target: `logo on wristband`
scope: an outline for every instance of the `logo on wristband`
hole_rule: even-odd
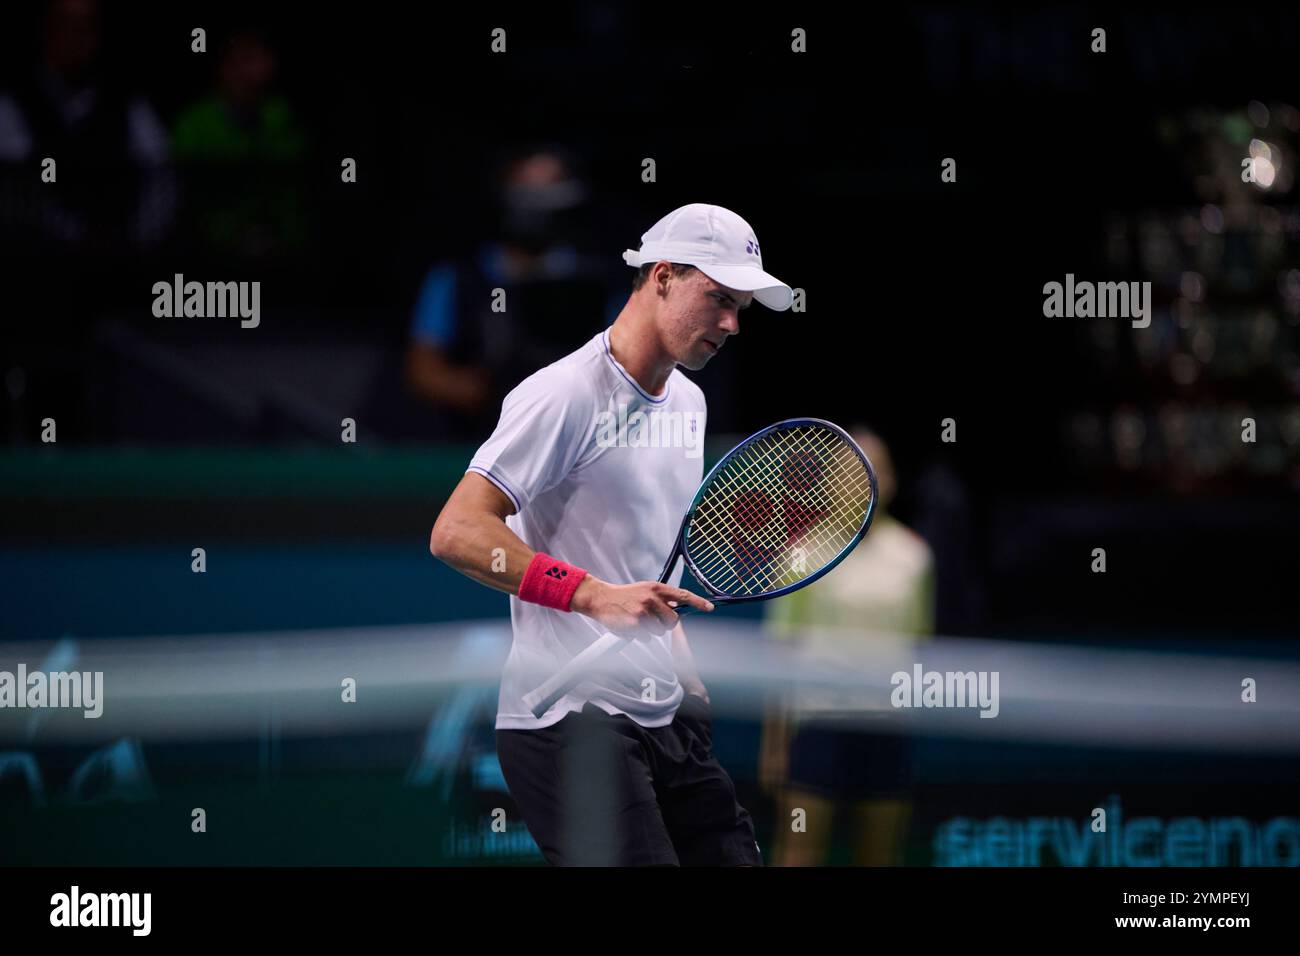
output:
[[[519,599],[562,611],[569,611],[571,598],[586,575],[586,571],[539,551],[534,555],[520,583],[518,593]]]

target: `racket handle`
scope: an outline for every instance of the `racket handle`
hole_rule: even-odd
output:
[[[533,715],[539,718],[552,706],[582,680],[590,666],[597,660],[625,643],[625,639],[607,632],[574,657],[563,667],[537,688],[523,697],[523,701]]]

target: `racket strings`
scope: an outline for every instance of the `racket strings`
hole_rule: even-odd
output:
[[[868,470],[855,451],[832,429],[804,425],[771,433],[741,449],[716,476],[699,503],[689,529],[687,547],[703,579],[725,593],[741,596],[776,591],[818,571],[837,557],[859,532],[870,506],[871,484]],[[788,549],[793,547],[801,548],[801,556]]]
[[[770,545],[772,536],[780,533],[780,526],[769,524],[777,504],[761,486],[761,480],[771,484],[775,468],[784,466],[787,479],[789,463],[807,449],[782,448],[779,443],[768,443],[766,447],[751,449],[749,454],[740,457],[739,463],[720,485],[721,496],[714,496],[700,509],[704,517],[715,517],[733,533],[754,531],[766,526]],[[807,523],[806,518],[822,519],[833,513],[835,502],[828,500],[829,483],[809,483],[800,499],[783,499],[783,516],[787,540],[804,535],[815,526],[815,522]],[[812,446],[818,452],[826,451],[831,443],[823,437],[819,446]],[[790,493],[789,482],[778,479],[778,490]],[[717,501],[725,501],[729,496],[732,502],[729,508],[715,508]],[[792,527],[791,512],[804,518],[797,527]],[[817,551],[820,541],[804,542],[807,550]],[[773,458],[782,452],[786,454],[784,463],[773,462]],[[766,474],[761,476],[755,468],[759,463],[766,467]],[[855,456],[850,453],[852,461],[860,466]],[[746,490],[737,490],[744,485],[753,486]],[[850,527],[849,531],[856,534],[856,528]],[[828,536],[833,540],[835,536],[833,532]]]
[[[731,592],[754,593],[776,590],[815,573],[840,554],[860,529],[861,517],[830,499],[831,482],[819,482],[816,487],[803,488],[803,498],[785,498],[774,504],[764,495],[752,493],[741,498],[728,509],[713,509],[725,530],[725,541],[713,541],[712,555],[703,560],[703,576],[717,578],[721,569],[730,572],[730,581],[709,582],[727,584]],[[796,545],[803,550],[803,561],[777,562],[772,559],[785,555],[787,545]],[[869,500],[869,482],[857,481],[857,490]],[[766,450],[767,464],[778,449],[774,446]],[[774,506],[781,510],[780,520],[774,520]],[[839,522],[832,521],[838,509],[841,513]],[[748,464],[753,468],[755,456],[751,455]],[[793,559],[799,555],[791,550],[788,555]],[[789,492],[794,490],[786,485],[782,490]],[[854,487],[846,484],[841,491]]]
[[[816,481],[801,488],[801,497],[781,499],[781,523],[768,523],[769,538],[748,554],[750,575],[759,591],[777,589],[815,573],[836,557],[856,534],[866,510],[857,516],[833,499],[835,468],[831,468],[832,481],[822,482],[817,474]],[[801,548],[803,561],[798,563],[793,560],[775,577],[772,570],[782,566],[771,561],[774,551],[791,545]],[[804,452],[791,450],[782,469],[786,491],[790,491],[789,462]],[[841,469],[846,463],[865,472],[855,454],[840,446],[850,457],[832,463]],[[864,485],[861,481],[855,483],[860,491],[864,488],[869,501],[869,479]],[[752,520],[736,521],[746,529],[760,523]],[[840,491],[852,489],[853,484],[843,484]],[[823,447],[816,450],[834,453],[835,449]],[[829,460],[829,454],[816,460]],[[789,556],[793,559],[798,556],[792,551]],[[837,513],[842,520],[836,524]],[[780,537],[782,524],[785,533]]]
[[[807,448],[781,448],[779,443],[770,443],[767,447],[757,449],[745,458],[722,488],[723,495],[700,509],[706,513],[719,518],[732,533],[753,531],[765,525],[769,528],[769,542],[772,535],[779,533],[779,526],[768,525],[770,515],[764,512],[776,506],[766,490],[756,485],[748,491],[737,491],[737,485],[753,484],[755,478],[770,483],[774,468],[781,467],[787,479],[789,460],[807,453]],[[834,514],[836,502],[828,500],[833,483],[809,482],[800,498],[783,498],[784,522],[787,539],[804,536],[817,525],[815,521],[792,530],[789,511],[822,519]],[[859,459],[834,433],[821,430],[820,443],[810,448],[817,452],[840,452],[841,457],[834,463],[843,472],[846,461],[851,469],[847,473],[859,479],[851,485],[842,483],[841,491],[864,493],[869,502],[869,481]],[[837,539],[856,534],[864,508],[856,515],[852,509],[842,509],[846,527],[827,528],[826,541],[804,541],[805,550],[816,553],[822,544],[843,546],[844,540]],[[733,499],[732,507],[719,509],[712,507],[718,499],[724,501],[729,493]],[[758,474],[754,468],[758,457],[762,458],[767,474]],[[789,482],[778,479],[778,490],[790,493]],[[785,463],[773,462],[773,457],[785,452]],[[814,557],[814,565],[825,564]]]

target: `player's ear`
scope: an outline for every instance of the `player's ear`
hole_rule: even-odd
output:
[[[651,276],[651,280],[655,285],[656,289],[662,294],[666,294],[674,277],[673,270],[671,264],[665,261],[659,261],[652,267]]]

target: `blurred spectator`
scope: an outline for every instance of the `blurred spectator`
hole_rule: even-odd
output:
[[[582,218],[589,190],[563,151],[545,148],[526,151],[505,164],[500,183],[498,238],[481,245],[473,254],[438,263],[426,274],[416,299],[404,371],[410,391],[426,404],[421,417],[422,434],[429,439],[470,440],[490,430],[505,394],[527,374],[560,358],[616,318],[623,301],[612,298],[598,257],[588,256],[583,246]],[[505,290],[505,310],[493,311],[496,288]],[[609,250],[609,262],[618,262],[617,250]]]
[[[255,29],[233,33],[223,44],[216,65],[216,88],[211,95],[183,109],[173,126],[176,157],[187,166],[190,207],[201,235],[212,251],[257,256],[298,249],[305,242],[304,199],[297,169],[305,154],[305,137],[286,98],[273,92],[279,59],[266,38]],[[232,176],[228,168],[234,164],[246,168],[244,174]]]
[[[108,78],[101,52],[103,34],[98,0],[50,0],[40,23],[39,49],[35,70],[12,91],[0,93],[0,163],[24,165],[7,172],[7,178],[18,177],[18,189],[10,191],[0,215],[7,232],[30,233],[56,242],[112,250],[124,242],[151,243],[164,237],[174,215],[175,183],[167,166],[168,147],[165,129],[147,100],[125,93]],[[36,165],[48,158],[55,160],[57,180],[52,184],[42,182]]]
[[[772,862],[786,867],[828,864],[837,814],[852,826],[852,864],[900,865],[911,811],[909,742],[893,725],[896,716],[886,699],[878,710],[837,711],[798,689],[769,710],[764,721],[759,770],[760,782],[776,799],[776,831]],[[766,605],[766,629],[778,639],[795,641],[810,651],[851,652],[865,641],[899,652],[933,631],[934,570],[930,549],[920,537],[886,513],[896,488],[895,470],[887,447],[874,433],[858,425],[851,432],[877,471],[879,501],[869,534],[833,572],[813,584]],[[790,826],[795,808],[806,810],[806,832],[793,832]]]

